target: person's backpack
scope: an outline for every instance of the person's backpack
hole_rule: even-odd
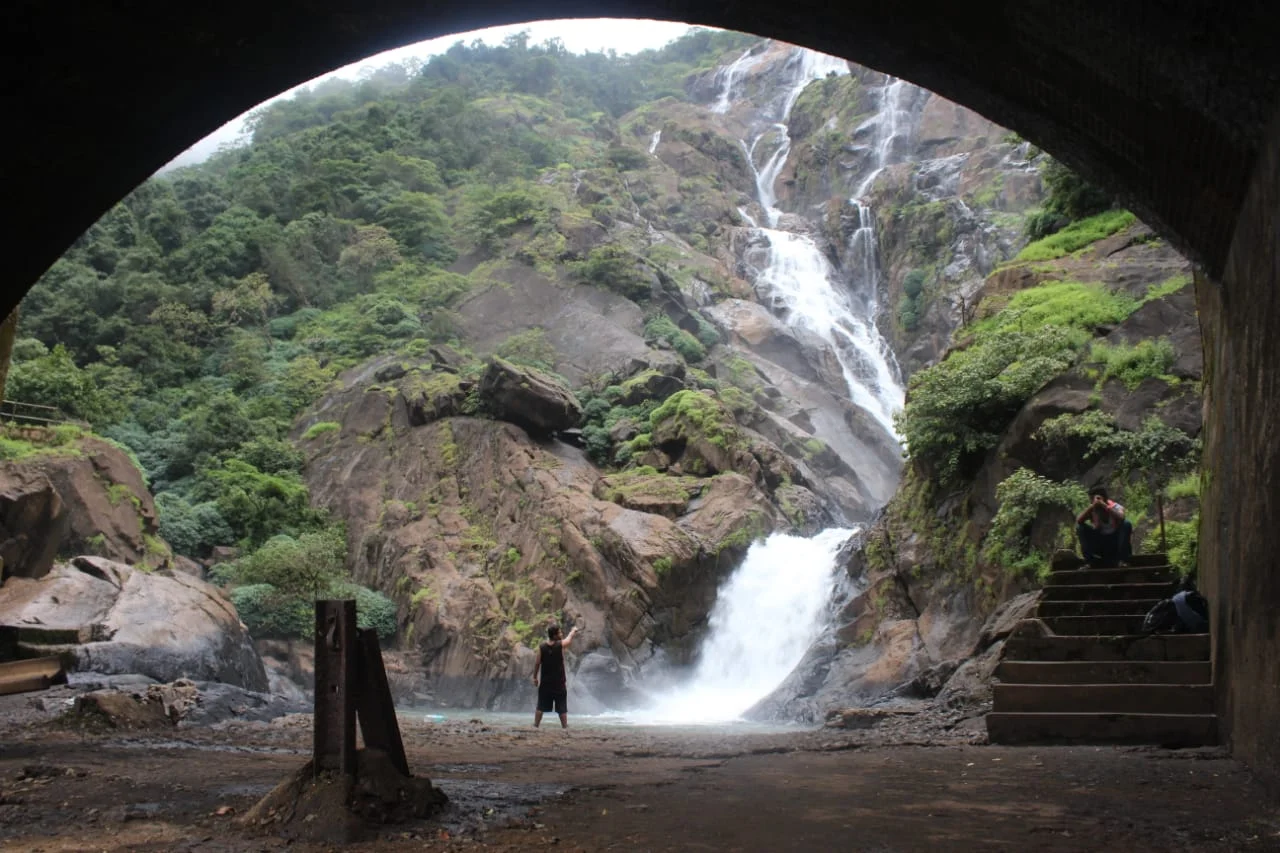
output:
[[[1158,602],[1144,617],[1142,632],[1146,634],[1159,633],[1202,633],[1208,630],[1208,607],[1206,599],[1192,587],[1178,592],[1171,598]]]
[[[1206,600],[1197,590],[1193,588],[1176,593],[1172,600],[1177,612],[1179,621],[1184,631],[1191,633],[1205,633],[1208,628],[1208,605]]]
[[[1179,631],[1181,625],[1176,607],[1172,599],[1166,599],[1158,602],[1145,616],[1141,632],[1145,634],[1166,633],[1175,633]]]

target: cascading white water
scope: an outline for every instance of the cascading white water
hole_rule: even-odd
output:
[[[853,530],[828,529],[809,539],[778,533],[751,547],[744,561],[718,592],[694,674],[685,685],[656,695],[650,707],[627,714],[634,721],[660,723],[722,722],[734,720],[782,684],[826,626],[823,618],[837,583],[836,553]],[[756,276],[756,284],[766,286],[787,323],[811,330],[830,345],[841,365],[851,400],[872,415],[889,435],[895,435],[892,416],[903,404],[903,393],[891,353],[875,326],[878,263],[872,210],[859,203],[859,224],[852,248],[855,302],[838,282],[838,274],[811,237],[778,228],[782,215],[774,188],[792,147],[785,121],[806,85],[831,73],[848,74],[847,62],[800,49],[787,66],[795,71],[792,84],[775,103],[768,126],[743,147],[755,173],[758,200],[768,227],[760,227],[745,209],[738,210],[751,227],[753,239],[768,243],[767,260]],[[877,171],[889,160],[898,128],[898,96],[887,90],[881,100],[882,125],[877,135]],[[730,108],[735,83],[751,54],[748,50],[723,72],[723,89],[711,111],[722,114]]]
[[[757,276],[758,283],[766,284],[786,310],[785,318],[789,324],[809,329],[831,345],[841,366],[851,400],[869,413],[890,435],[894,435],[893,414],[903,406],[904,395],[888,349],[870,317],[863,318],[856,314],[847,295],[832,285],[836,275],[830,263],[814,242],[807,236],[779,230],[757,229],[769,239],[768,264]]]
[[[767,260],[756,279],[769,287],[777,303],[785,308],[788,323],[810,329],[831,345],[840,364],[852,401],[867,411],[891,435],[896,437],[892,415],[903,406],[904,395],[892,353],[875,325],[878,285],[874,217],[869,208],[859,203],[860,226],[854,235],[852,290],[861,304],[854,305],[847,291],[836,284],[837,273],[812,239],[805,235],[776,229],[782,213],[776,206],[776,183],[790,152],[791,142],[785,122],[803,89],[812,82],[833,73],[848,73],[847,62],[798,48],[795,79],[781,101],[780,119],[744,147],[755,175],[758,196],[768,227],[755,230],[768,240]],[[876,147],[876,173],[887,161],[898,133],[901,88],[891,82],[881,94],[879,116],[868,121],[880,121]],[[763,143],[776,145],[770,157],[757,168],[756,150]]]
[[[877,112],[858,129],[874,126],[876,130],[875,159],[873,168],[859,185],[854,194],[854,200],[861,200],[873,184],[875,180],[893,158],[895,145],[898,139],[905,112],[902,106],[902,98],[910,85],[904,81],[887,76],[880,92]]]
[[[730,107],[733,88],[736,78],[741,74],[751,55],[751,49],[748,49],[736,60],[723,71],[725,82],[718,100],[711,108],[712,112],[722,114],[727,112]]]
[[[744,562],[720,589],[709,619],[709,630],[694,673],[687,683],[655,698],[651,707],[627,714],[632,720],[644,723],[699,723],[733,721],[780,684],[795,667],[824,628],[823,615],[834,585],[836,552],[854,531],[845,529],[829,529],[809,539],[779,533],[751,546]]]
[[[655,155],[657,148],[660,143],[662,131],[660,129],[654,132],[651,138],[651,142],[648,151],[649,155]]]

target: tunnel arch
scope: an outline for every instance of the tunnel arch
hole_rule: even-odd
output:
[[[1031,0],[941,5],[925,0],[847,6],[812,0],[780,4],[754,0],[495,0],[472,4],[447,0],[428,6],[408,0],[230,0],[205,6],[139,0],[122,8],[103,3],[18,0],[5,8],[4,111],[10,131],[3,189],[8,208],[6,286],[0,296],[0,315],[6,314],[44,270],[101,214],[175,155],[227,120],[274,94],[336,67],[396,46],[481,27],[550,18],[645,17],[742,30],[833,53],[919,84],[1018,132],[1120,196],[1125,203],[1203,266],[1198,285],[1208,364],[1206,516],[1201,546],[1202,583],[1215,602],[1215,677],[1225,730],[1238,753],[1276,774],[1280,763],[1280,474],[1280,233],[1276,220],[1280,201],[1280,18],[1264,0],[1107,3],[1100,0]]]
[[[10,7],[6,116],[18,117],[19,153],[9,155],[8,197],[22,213],[13,241],[25,248],[9,272],[17,288],[4,296],[9,304],[98,216],[175,155],[232,117],[294,85],[377,52],[428,38],[488,26],[559,17],[646,17],[737,29],[822,50],[915,82],[1017,131],[1117,194],[1141,216],[1214,274],[1222,270],[1249,174],[1280,91],[1280,65],[1271,48],[1280,32],[1265,2],[1057,2],[1042,0],[957,6],[912,0],[847,8],[814,0],[779,5],[756,0],[599,0],[492,0],[478,5],[444,1],[427,8],[409,0],[281,0],[268,4],[231,0],[204,9],[142,0],[119,11],[110,4],[21,2]],[[128,96],[136,108],[121,114],[117,105]]]

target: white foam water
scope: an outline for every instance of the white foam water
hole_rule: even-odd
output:
[[[783,682],[826,626],[824,616],[837,577],[836,554],[853,530],[832,528],[809,538],[777,533],[751,546],[743,563],[721,587],[709,618],[709,629],[693,674],[686,683],[654,696],[650,706],[624,714],[635,723],[713,723],[734,721]]]

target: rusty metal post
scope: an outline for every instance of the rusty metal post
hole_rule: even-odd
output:
[[[317,776],[326,771],[336,771],[353,777],[357,771],[355,727],[358,684],[358,662],[355,600],[317,600],[315,604],[316,622],[315,653],[315,690],[313,763]]]
[[[377,633],[375,629],[363,629],[359,632],[359,680],[357,712],[361,733],[365,747],[379,750],[385,753],[394,766],[406,777],[411,776],[380,649]]]

